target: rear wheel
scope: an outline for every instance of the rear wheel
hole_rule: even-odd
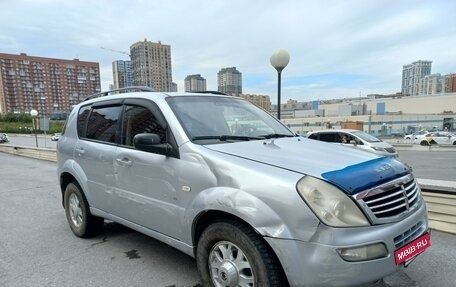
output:
[[[248,226],[240,222],[234,220],[225,222],[223,221],[217,222],[211,225],[204,230],[198,243],[196,256],[198,269],[201,275],[204,286],[214,286],[218,287],[237,286],[287,286],[287,282],[282,277],[282,273],[275,256],[261,236],[257,234]]]
[[[429,142],[424,140],[420,142],[420,145],[423,146],[428,146],[429,144]]]
[[[76,236],[85,238],[94,236],[100,233],[103,226],[104,219],[99,217],[93,216],[90,212],[88,203],[80,187],[76,182],[71,182],[73,183],[68,184],[65,190],[64,199],[64,205],[65,209],[66,217],[71,229]]]

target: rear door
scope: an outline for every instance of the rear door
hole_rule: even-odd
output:
[[[119,139],[120,124],[119,126],[120,113],[122,108],[120,101],[107,102],[81,108],[78,118],[78,131],[79,139],[76,144],[74,152],[74,158],[83,170],[86,178],[88,189],[86,193],[87,198],[91,206],[105,211],[109,211],[109,205],[111,196],[115,181],[114,169],[113,165],[115,152]]]
[[[439,144],[452,144],[451,139],[451,134],[447,132],[436,132],[434,136],[433,137],[434,141],[435,141]]]

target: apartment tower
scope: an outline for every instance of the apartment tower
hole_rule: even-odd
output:
[[[206,91],[207,89],[206,83],[206,79],[204,78],[199,74],[195,74],[193,75],[188,75],[185,79],[184,81],[185,85],[185,92],[191,92]]]
[[[418,95],[420,91],[420,82],[422,78],[431,74],[432,61],[420,60],[403,66],[402,79],[402,94],[414,95]]]
[[[235,96],[240,96],[242,93],[242,73],[238,71],[235,67],[231,67],[227,68],[223,68],[218,72],[217,77],[218,87],[218,91]]]
[[[170,45],[165,45],[160,42],[156,43],[148,41],[145,38],[144,41],[138,42],[130,46],[131,65],[133,86],[147,86],[157,90],[155,91],[169,92],[173,90],[172,79],[171,56],[171,49]]]
[[[69,60],[29,56],[24,53],[17,55],[0,53],[0,112],[5,113],[28,113],[33,109],[37,110],[40,115],[51,115],[52,113],[69,112],[72,108],[72,106],[77,104],[86,97],[101,90],[100,83],[100,76],[99,63],[82,61],[77,59]]]
[[[131,66],[131,61],[118,60],[113,62],[112,61],[113,75],[114,89],[117,89],[132,86],[133,84]]]

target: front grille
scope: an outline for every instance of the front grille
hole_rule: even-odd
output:
[[[394,243],[396,248],[403,246],[412,241],[418,237],[426,231],[426,224],[424,221],[420,221],[415,225],[408,230],[394,238]]]
[[[364,209],[374,224],[379,223],[384,223],[399,220],[404,216],[417,207],[421,199],[420,188],[411,174],[406,176],[370,189],[355,196],[355,198]]]

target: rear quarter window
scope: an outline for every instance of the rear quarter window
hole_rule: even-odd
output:
[[[81,137],[85,137],[85,131],[87,124],[88,117],[90,112],[90,106],[84,106],[86,107],[81,107],[81,109],[79,110],[77,122],[77,128],[78,136]]]

